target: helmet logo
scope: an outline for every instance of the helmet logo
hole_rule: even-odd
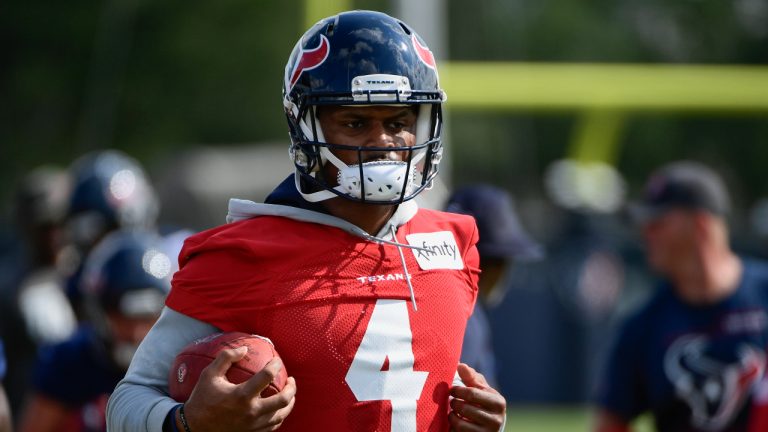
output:
[[[412,33],[411,36],[412,44],[419,58],[425,65],[434,70],[436,70],[436,62],[433,53],[425,46],[420,43],[415,33]]]
[[[290,76],[290,84],[288,88],[291,90],[299,78],[304,71],[313,69],[319,66],[327,59],[329,52],[329,41],[324,35],[320,35],[320,44],[316,48],[309,50],[304,50],[302,47],[295,66]]]

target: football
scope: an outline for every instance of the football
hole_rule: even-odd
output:
[[[196,384],[203,369],[209,365],[217,356],[220,351],[246,346],[248,350],[247,354],[239,361],[233,364],[226,373],[227,380],[235,384],[241,384],[263,369],[272,358],[279,357],[271,341],[267,338],[261,336],[239,332],[226,332],[211,335],[197,340],[189,344],[177,355],[169,372],[169,392],[171,397],[177,401],[184,402],[189,398]],[[261,396],[266,397],[276,394],[284,387],[287,379],[287,373],[284,366],[276,378],[262,391]]]

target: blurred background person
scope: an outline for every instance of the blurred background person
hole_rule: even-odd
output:
[[[0,305],[0,338],[5,340],[8,372],[5,384],[12,410],[16,411],[22,401],[29,381],[30,369],[36,357],[37,349],[44,344],[59,342],[69,337],[76,327],[75,315],[63,289],[63,281],[60,269],[61,262],[60,257],[64,242],[63,221],[69,190],[68,176],[65,170],[52,166],[41,166],[27,173],[17,185],[14,206],[14,222],[20,241],[21,263],[12,270],[19,274],[3,290]]]
[[[137,160],[118,150],[109,149],[88,153],[78,158],[70,167],[72,185],[66,217],[66,228],[70,244],[68,272],[66,276],[65,291],[79,318],[84,318],[80,279],[84,263],[88,255],[104,236],[118,229],[129,230],[155,230],[159,204],[153,187],[144,169]]]
[[[768,264],[754,259],[738,257],[730,248],[727,219],[731,207],[729,195],[720,176],[705,165],[690,161],[669,163],[658,170],[648,180],[641,203],[630,207],[630,214],[640,225],[645,242],[648,263],[664,280],[650,300],[623,323],[609,355],[603,375],[598,387],[597,402],[599,408],[595,430],[599,432],[628,431],[633,420],[645,412],[652,413],[657,430],[663,432],[698,431],[748,431],[752,391],[765,372],[768,341]]]
[[[3,382],[6,372],[6,364],[2,339],[0,339],[0,432],[12,432],[12,423],[10,407],[8,401]]]
[[[543,248],[531,238],[521,225],[510,198],[504,190],[488,184],[479,184],[459,188],[452,193],[446,206],[446,211],[471,215],[475,218],[478,227],[479,239],[477,246],[480,257],[480,273],[478,300],[467,324],[462,349],[461,361],[469,365],[484,375],[491,386],[498,386],[496,363],[490,326],[485,309],[499,302],[503,296],[506,285],[500,283],[510,264],[517,262],[528,262],[543,259]]]
[[[163,252],[161,239],[153,233],[118,230],[107,235],[88,257],[80,281],[87,320],[71,338],[61,343],[43,348],[35,368],[31,393],[20,419],[19,430],[23,432],[64,431],[102,431],[106,429],[105,416],[106,401],[119,380],[123,377],[139,344],[159,316],[169,289],[172,267],[171,258]]]

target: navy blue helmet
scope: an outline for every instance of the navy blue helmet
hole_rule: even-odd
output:
[[[162,239],[153,233],[118,230],[106,236],[88,256],[80,283],[80,288],[90,312],[96,315],[102,312],[115,312],[128,317],[150,317],[159,314],[166,296],[170,289],[170,279],[173,267],[171,259],[164,251]]]
[[[441,138],[442,113],[440,108],[446,96],[439,86],[435,58],[424,42],[406,23],[382,13],[369,11],[350,11],[323,19],[306,32],[296,44],[286,65],[283,88],[283,100],[291,139],[290,156],[295,166],[297,188],[308,201],[319,201],[338,196],[357,201],[378,204],[399,203],[413,198],[423,190],[430,187],[437,172],[442,153]],[[414,106],[417,117],[415,146],[410,147],[366,148],[326,142],[316,115],[316,108],[322,105],[367,105]],[[384,168],[387,177],[397,180],[383,188],[364,169],[364,151],[383,151],[406,152],[405,163]],[[333,155],[330,150],[351,150],[357,152],[359,163],[349,167]],[[331,162],[341,171],[338,179],[323,178],[321,166]]]
[[[74,242],[78,245],[90,247],[105,233],[118,228],[138,229],[152,227],[155,222],[158,211],[158,204],[155,193],[144,170],[136,160],[117,150],[106,150],[87,154],[78,159],[71,167],[72,185],[67,216]]]

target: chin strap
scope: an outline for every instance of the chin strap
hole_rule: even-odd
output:
[[[310,193],[304,193],[301,186],[300,182],[301,176],[298,170],[294,176],[295,184],[297,190],[306,201],[311,202],[318,202],[330,199],[338,196],[332,192],[328,190],[324,190]],[[334,189],[338,189],[338,187]]]

